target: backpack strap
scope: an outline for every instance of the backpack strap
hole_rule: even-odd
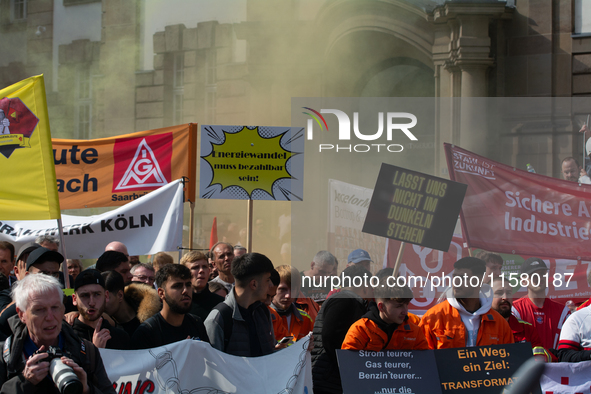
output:
[[[232,308],[225,303],[221,302],[214,307],[220,314],[222,318],[223,323],[224,339],[224,352],[226,351],[229,343],[230,338],[232,334],[233,322],[232,314],[233,312]]]
[[[90,371],[93,376],[96,368],[96,351],[98,351],[98,349],[89,341],[85,339],[81,339],[81,351],[86,354],[88,361],[89,359],[90,367]]]

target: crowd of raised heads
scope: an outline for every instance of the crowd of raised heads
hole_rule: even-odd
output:
[[[15,341],[24,341],[31,350],[61,344],[76,352],[76,339],[97,347],[123,350],[153,348],[189,338],[207,342],[220,351],[241,357],[258,357],[280,351],[312,333],[309,346],[312,356],[314,393],[341,393],[342,389],[335,350],[438,349],[508,344],[518,342],[530,342],[533,356],[545,362],[590,360],[591,327],[586,324],[590,300],[579,306],[562,304],[546,297],[545,281],[529,281],[525,297],[514,300],[510,281],[502,274],[503,258],[495,253],[484,252],[456,260],[449,288],[444,289],[438,303],[421,315],[408,312],[414,294],[408,286],[400,284],[391,267],[373,273],[369,271],[373,262],[368,252],[362,249],[352,250],[340,273],[338,260],[329,251],[317,251],[301,271],[290,265],[276,265],[266,256],[226,242],[218,242],[206,251],[194,250],[184,254],[177,265],[168,253],[156,253],[149,264],[131,256],[122,242],[110,242],[93,266],[84,269],[78,260],[66,260],[59,252],[59,240],[53,237],[43,237],[16,250],[8,241],[0,243],[0,335],[14,346]],[[521,265],[520,276],[532,277],[546,274],[549,268],[541,258],[529,258]],[[41,384],[38,377],[45,371],[26,362],[14,362],[28,383]],[[61,268],[65,261],[73,294],[69,297],[55,290],[63,288],[65,280]],[[4,366],[0,371],[2,384],[22,388]],[[46,310],[46,320],[35,318],[33,311]],[[71,365],[82,363],[80,358],[72,357]],[[68,345],[63,338],[75,339]],[[336,276],[341,286],[334,286]]]

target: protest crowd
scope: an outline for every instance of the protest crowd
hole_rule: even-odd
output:
[[[257,357],[278,352],[312,333],[308,349],[311,353],[314,393],[341,393],[343,389],[336,353],[337,348],[363,351],[444,349],[507,344],[525,342],[531,344],[532,355],[541,362],[577,362],[591,359],[591,331],[586,323],[589,313],[586,302],[577,311],[546,297],[544,281],[531,281],[525,297],[513,301],[511,284],[501,273],[503,261],[500,255],[485,252],[456,260],[452,278],[463,278],[445,291],[438,303],[421,317],[408,312],[413,295],[411,288],[392,283],[393,268],[385,268],[374,274],[380,284],[356,286],[355,278],[371,277],[369,252],[361,249],[351,251],[340,277],[351,279],[341,287],[314,286],[315,280],[337,275],[339,262],[329,251],[319,251],[312,259],[309,269],[302,272],[288,265],[275,266],[266,256],[226,242],[216,242],[208,252],[190,251],[176,265],[167,253],[154,254],[151,263],[140,263],[121,242],[109,243],[95,265],[84,270],[75,259],[66,262],[74,295],[63,296],[64,278],[60,268],[65,259],[59,252],[59,239],[44,235],[16,250],[10,242],[0,241],[0,335],[4,341],[4,355],[0,363],[0,393],[57,392],[61,377],[57,376],[53,366],[56,358],[74,375],[83,393],[116,392],[107,376],[98,348],[126,350],[154,348],[187,339],[209,342],[214,349],[236,356]],[[522,265],[520,274],[528,276],[543,275],[549,268],[541,258],[529,258]],[[485,278],[477,287],[470,284],[471,277]]]

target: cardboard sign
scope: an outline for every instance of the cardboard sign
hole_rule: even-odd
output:
[[[303,197],[303,154],[303,129],[286,127],[209,126],[204,124],[201,129],[200,198],[266,200],[301,201]]]
[[[370,271],[376,272],[383,267],[384,250],[387,239],[362,232],[362,228],[366,217],[373,190],[330,178],[328,184],[329,189],[328,216],[328,250],[341,262],[347,261],[348,255],[351,251],[359,248],[368,251],[372,259]]]
[[[441,386],[437,375],[433,373],[437,369],[433,350],[385,350],[376,352],[368,351],[336,350],[344,394],[404,393],[429,393],[434,394],[441,393]]]
[[[501,345],[462,348],[442,349],[435,351],[435,355],[441,386],[441,392],[446,393],[467,394],[471,393],[478,394],[498,394],[506,387],[516,381],[512,376],[523,363],[532,357],[532,351],[530,343],[521,343],[517,344]],[[541,393],[539,386],[532,393]]]
[[[443,251],[448,250],[467,186],[440,178],[383,163],[376,184],[362,232],[365,232]]]

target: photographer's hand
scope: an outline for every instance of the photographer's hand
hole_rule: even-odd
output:
[[[26,362],[25,367],[23,371],[23,376],[34,385],[36,385],[42,381],[47,375],[49,371],[49,362],[41,360],[47,358],[48,354],[46,353],[36,353],[29,357]],[[45,351],[45,346],[41,346],[39,352]]]
[[[76,375],[83,385],[83,394],[88,394],[89,392],[89,388],[87,382],[87,376],[86,371],[71,359],[64,356],[61,359],[63,363],[71,367]]]

